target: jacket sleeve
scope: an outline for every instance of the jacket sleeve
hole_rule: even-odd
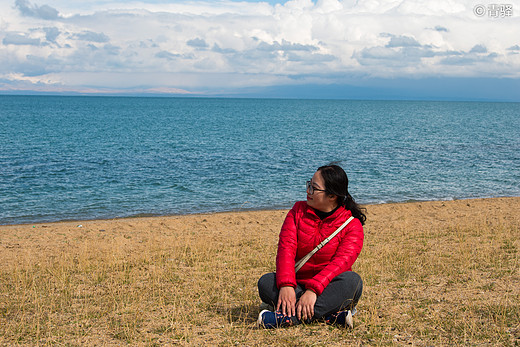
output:
[[[346,228],[346,232],[343,236],[337,249],[329,264],[326,266],[306,284],[306,288],[314,291],[317,295],[321,295],[326,286],[330,283],[333,278],[346,271],[350,270],[360,253],[363,245],[364,236],[362,224],[357,218]]]
[[[295,260],[297,248],[297,225],[296,220],[297,216],[296,209],[296,204],[289,212],[285,219],[280,232],[276,261],[276,284],[278,289],[284,286],[288,286],[297,287],[295,271]]]

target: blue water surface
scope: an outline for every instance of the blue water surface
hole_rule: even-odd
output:
[[[289,208],[297,200],[305,200],[305,184],[318,166],[334,161],[340,162],[349,175],[351,193],[359,203],[371,203],[509,196],[520,196],[520,103],[508,103],[403,101],[373,101],[176,98],[25,96],[0,96],[0,224],[24,223],[150,215],[163,215],[253,209]]]

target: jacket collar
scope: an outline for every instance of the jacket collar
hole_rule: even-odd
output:
[[[336,219],[337,217],[346,212],[350,214],[348,210],[346,210],[344,206],[339,206],[333,214],[323,219],[323,221],[327,221]],[[320,219],[318,215],[316,213],[314,209],[305,203],[306,209],[306,213],[308,213],[312,215],[316,218]]]

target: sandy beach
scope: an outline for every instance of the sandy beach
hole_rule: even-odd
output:
[[[410,343],[416,345],[460,343],[465,344],[520,344],[520,198],[503,198],[368,205],[364,249],[354,268],[364,279],[365,289],[355,321],[355,330],[349,331],[320,325],[300,326],[270,333],[254,328],[259,302],[256,291],[256,281],[264,272],[273,271],[278,233],[287,210],[234,212],[177,216],[117,219],[0,226],[0,344],[191,344],[195,343],[255,345],[269,344],[310,345]]]

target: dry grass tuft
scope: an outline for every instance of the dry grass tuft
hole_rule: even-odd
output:
[[[38,344],[42,345],[117,344],[160,345],[166,344],[259,345],[327,346],[348,344],[477,345],[520,345],[520,263],[519,198],[494,199],[368,206],[365,247],[354,269],[364,277],[365,290],[355,318],[355,329],[351,331],[319,324],[271,331],[255,329],[259,301],[255,282],[264,272],[273,271],[277,236],[286,211],[265,211],[172,217],[95,221],[64,223],[0,227],[0,344]]]

